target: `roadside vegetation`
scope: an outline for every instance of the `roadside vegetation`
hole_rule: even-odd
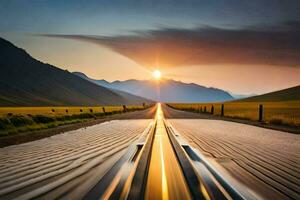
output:
[[[68,124],[78,123],[100,118],[105,116],[146,109],[150,107],[151,105],[142,104],[144,105],[134,105],[126,106],[128,105],[118,106],[78,107],[0,107],[0,137],[6,136],[21,132],[26,132],[50,128]]]
[[[167,105],[176,109],[188,111],[198,113],[203,113],[212,114],[218,116],[222,116],[222,103],[223,105],[223,116],[226,117],[256,121],[259,121],[259,106],[262,105],[262,117],[261,121],[264,123],[279,125],[284,125],[296,127],[300,127],[300,101],[283,101],[279,102],[236,102],[214,103],[193,103],[195,104],[173,103]]]

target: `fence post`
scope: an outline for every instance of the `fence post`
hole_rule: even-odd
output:
[[[211,109],[211,113],[213,116],[214,112],[214,106],[212,104]]]
[[[259,106],[259,122],[262,122],[263,120],[263,106],[261,103]]]
[[[201,105],[200,110],[201,114],[203,112],[202,107]]]
[[[102,107],[102,108],[104,115],[106,111],[105,112],[105,107]]]
[[[206,113],[206,106],[204,106],[204,113]]]
[[[224,104],[222,104],[221,107],[221,116],[224,116]]]

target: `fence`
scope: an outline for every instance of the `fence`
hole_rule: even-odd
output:
[[[214,115],[235,118],[245,119],[258,121],[275,124],[283,124],[295,126],[300,126],[300,101],[290,101],[286,102],[236,102],[220,103],[216,103],[208,104],[210,103],[188,104],[167,104],[176,109],[184,110],[199,113],[206,113]]]

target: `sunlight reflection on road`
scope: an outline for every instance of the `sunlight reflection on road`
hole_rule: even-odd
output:
[[[165,129],[163,120],[164,118],[160,103],[159,103],[157,110],[156,118],[157,120],[157,127],[154,138],[152,151],[150,164],[148,177],[146,189],[145,199],[190,199],[190,194],[180,167],[177,161],[176,157],[169,140],[167,133]]]

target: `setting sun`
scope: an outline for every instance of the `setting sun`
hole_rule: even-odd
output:
[[[159,70],[155,70],[152,74],[155,79],[159,80],[161,77],[161,72]]]

